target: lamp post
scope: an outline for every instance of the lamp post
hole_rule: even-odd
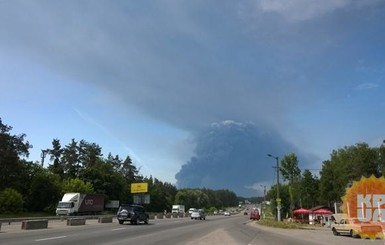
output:
[[[275,155],[268,154],[269,157],[276,159],[276,163],[277,179],[277,200],[276,198],[277,206],[277,220],[280,221],[281,221],[281,215],[280,211],[281,207],[281,201],[279,191],[279,157],[273,156]]]
[[[263,204],[261,205],[262,215],[263,213],[263,218],[265,218],[265,212],[266,198],[266,185],[259,185],[264,188],[264,197]]]

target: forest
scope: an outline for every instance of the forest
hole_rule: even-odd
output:
[[[143,176],[128,155],[124,158],[110,153],[105,157],[101,153],[102,149],[98,144],[85,141],[72,139],[69,143],[63,146],[59,139],[52,139],[52,148],[42,150],[43,158],[50,160],[46,168],[42,163],[28,161],[29,151],[32,147],[26,138],[26,134],[12,135],[12,126],[4,124],[0,117],[0,213],[40,212],[53,213],[58,202],[64,193],[69,192],[100,193],[105,195],[106,201],[113,200],[118,200],[122,203],[133,203],[133,196],[130,191],[131,183],[147,182],[151,201],[145,206],[149,211],[158,212],[169,210],[173,204],[183,204],[187,207],[203,207],[209,209],[220,209],[226,207],[235,206],[247,198],[240,197],[228,189],[216,190],[205,188],[177,189],[173,184],[163,181],[153,176]],[[282,157],[279,163],[279,172],[283,179],[279,186],[272,185],[263,197],[248,198],[249,202],[271,201],[271,208],[275,211],[278,186],[280,195],[283,217],[290,215],[291,210],[299,207],[310,208],[319,205],[327,206],[333,208],[335,203],[339,203],[347,188],[362,177],[374,176],[379,177],[383,176],[385,172],[385,144],[375,147],[371,147],[366,143],[359,143],[332,151],[329,159],[323,161],[319,173],[314,173],[308,169],[300,170],[296,153],[289,153]]]
[[[133,198],[130,187],[132,183],[148,182],[148,191],[151,201],[145,207],[150,211],[158,212],[171,209],[173,204],[183,204],[187,207],[203,207],[211,209],[238,205],[238,199],[235,193],[228,190],[213,190],[204,188],[196,189],[178,189],[170,183],[164,182],[153,176],[142,176],[139,169],[133,163],[129,155],[123,159],[116,155],[109,153],[107,157],[103,157],[101,147],[95,143],[90,143],[84,140],[77,141],[73,139],[63,147],[59,139],[53,139],[51,148],[42,150],[43,162],[45,158],[49,160],[48,168],[43,163],[27,161],[32,145],[26,140],[26,134],[12,135],[12,126],[4,124],[0,117],[0,214],[11,214],[25,212],[42,212],[54,214],[58,202],[64,193],[69,192],[95,193],[104,194],[106,202],[110,200],[117,200],[121,203],[133,203]]]

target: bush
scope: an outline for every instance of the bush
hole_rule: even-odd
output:
[[[22,211],[24,202],[21,194],[15,190],[11,188],[7,188],[0,192],[0,213],[10,213],[14,214],[19,213]]]

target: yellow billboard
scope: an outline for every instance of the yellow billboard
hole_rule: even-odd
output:
[[[148,192],[148,183],[132,183],[131,186],[131,193],[144,193]]]

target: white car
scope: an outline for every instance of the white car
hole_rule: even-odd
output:
[[[205,212],[203,211],[205,210],[200,209],[198,210],[196,210],[192,212],[190,216],[192,220],[193,219],[196,219],[205,220],[206,216]]]
[[[230,216],[231,215],[229,211],[225,211],[224,214],[224,216]]]

